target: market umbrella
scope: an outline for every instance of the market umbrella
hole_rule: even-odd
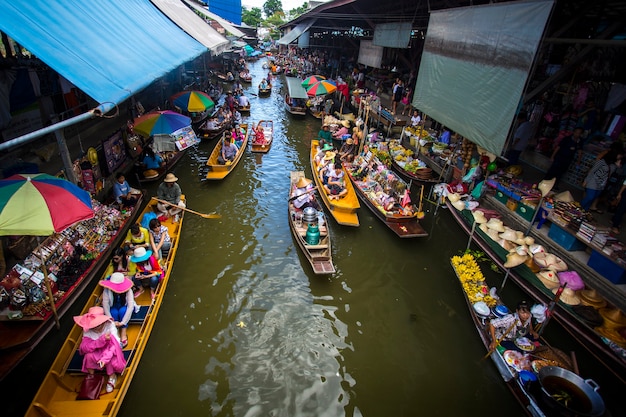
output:
[[[47,236],[64,230],[76,222],[92,218],[94,214],[89,193],[67,180],[46,174],[17,174],[0,181],[0,235],[24,235]],[[59,320],[47,272],[43,258],[43,254],[40,253],[42,271],[44,275],[44,280],[57,326],[59,328]]]
[[[134,120],[134,132],[147,138],[156,134],[170,134],[180,129],[191,125],[191,119],[188,117],[176,112],[168,110],[163,111],[156,111],[145,114]]]
[[[209,95],[201,91],[191,90],[193,91],[184,91],[177,93],[170,97],[170,102],[185,111],[190,112],[202,112],[208,110],[212,110],[216,105]]]
[[[314,84],[327,79],[323,76],[319,75],[313,75],[308,77],[302,81],[301,85],[306,89],[313,85]]]
[[[331,81],[327,80],[322,80],[312,85],[306,89],[308,96],[317,96],[324,95],[335,92],[337,88],[335,83]]]

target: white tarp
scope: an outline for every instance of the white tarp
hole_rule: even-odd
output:
[[[311,19],[304,22],[300,23],[293,28],[281,38],[276,43],[283,45],[288,45],[295,40],[312,26],[316,19]]]
[[[358,63],[368,66],[377,68],[381,68],[381,65],[383,53],[383,47],[378,46],[374,45],[372,41],[361,40],[359,52]]]
[[[373,39],[372,41],[374,45],[378,46],[394,48],[408,48],[410,40],[412,28],[412,22],[397,22],[393,23],[376,24]]]

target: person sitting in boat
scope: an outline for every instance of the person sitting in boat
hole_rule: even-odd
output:
[[[243,87],[241,83],[238,80],[234,82],[233,86],[233,90],[236,92],[243,90]]]
[[[233,118],[234,124],[238,125],[242,123],[242,116],[240,112],[235,108],[234,112],[233,113]]]
[[[226,75],[226,80],[229,81],[234,81],[234,77],[232,73],[233,72],[228,71]]]
[[[205,125],[206,130],[209,130],[214,131],[219,129],[219,124],[217,119],[216,118],[212,118],[208,120],[207,121]]]
[[[314,188],[311,180],[304,177],[301,177],[296,184],[296,188],[295,189],[293,195],[298,197],[293,200],[293,205],[298,209],[302,210],[307,207],[312,207],[319,211],[320,208],[314,196],[312,191]]]
[[[139,223],[134,223],[129,229],[126,236],[123,247],[127,253],[131,253],[135,249],[139,247],[148,248],[150,247],[150,239],[148,230],[140,225]]]
[[[167,227],[162,225],[160,221],[156,217],[150,220],[149,224],[150,242],[152,250],[158,260],[167,258],[167,256],[171,247],[171,238]]]
[[[102,294],[102,306],[106,315],[112,318],[115,326],[120,331],[120,342],[123,349],[128,344],[127,331],[127,327],[135,307],[134,296],[132,289],[134,283],[121,272],[114,272],[110,278],[100,281],[99,285],[104,287]]]
[[[116,181],[113,186],[113,191],[116,202],[123,207],[133,207],[138,200],[141,193],[140,191],[133,188],[127,182],[123,173],[118,173],[116,176]]]
[[[127,251],[123,248],[116,248],[113,253],[111,260],[108,265],[104,275],[106,278],[110,277],[113,273],[118,272],[122,273],[126,275],[132,275],[129,262],[128,257]]]
[[[339,159],[342,161],[350,162],[354,159],[354,155],[356,152],[356,148],[354,144],[354,142],[352,138],[348,138],[342,146],[339,152]]]
[[[330,200],[337,200],[345,196],[348,192],[344,184],[344,174],[341,162],[340,161],[336,161],[333,166],[330,166],[328,172],[328,180],[324,187],[328,194]]]
[[[260,83],[259,87],[264,90],[269,88],[269,85],[266,79],[264,78],[263,78]]]
[[[535,331],[532,324],[532,317],[529,306],[526,301],[522,301],[517,304],[516,312],[512,314],[508,314],[504,317],[492,319],[489,324],[489,330],[491,338],[490,350],[495,350],[498,344],[507,349],[519,350],[515,344],[516,340],[524,337],[533,341],[538,339],[538,335]]]
[[[242,107],[247,108],[250,104],[248,97],[243,94],[239,96],[238,102],[239,100],[239,107],[242,108]]]
[[[94,306],[89,309],[87,313],[82,315],[73,317],[75,323],[83,329],[83,336],[78,351],[83,357],[82,372],[90,374],[94,374],[96,370],[104,370],[108,376],[106,388],[106,392],[110,393],[114,390],[117,379],[117,374],[122,373],[126,365],[126,361],[121,346],[120,338],[116,327],[112,319],[106,315],[103,308],[99,306]]]
[[[182,191],[180,187],[177,183],[178,179],[173,173],[168,173],[163,181],[159,186],[157,190],[157,198],[169,204],[161,203],[162,202],[157,203],[157,210],[159,214],[159,217],[168,215],[173,217],[179,214],[186,205],[181,199],[182,195]]]
[[[226,112],[227,108],[227,104],[223,105],[225,106],[220,107],[216,115],[218,126],[220,126],[225,122],[227,117]]]
[[[442,133],[438,139],[439,142],[446,144],[450,144],[451,133],[448,127],[443,127],[443,129]]]
[[[264,128],[259,123],[256,128],[254,126],[253,129],[255,136],[254,144],[261,145],[266,145],[267,143],[264,132]]]
[[[153,254],[152,250],[147,250],[141,247],[134,250],[133,255],[130,256],[130,261],[134,263],[136,267],[136,272],[133,278],[133,282],[136,288],[134,295],[135,298],[141,295],[144,291],[144,286],[150,287],[151,297],[154,298],[156,294],[156,289],[163,273],[162,269],[159,262]]]
[[[226,136],[223,143],[220,154],[218,157],[218,163],[223,165],[225,164],[232,163],[235,158],[237,154],[238,150],[237,146],[233,143],[231,137]]]
[[[236,148],[240,149],[244,138],[239,129],[235,126],[236,127],[232,127],[231,132],[230,131],[232,142],[238,147]]]
[[[343,126],[332,134],[333,139],[342,140],[345,135],[349,135],[350,122],[347,120],[343,120],[341,123],[342,125]]]
[[[324,124],[321,129],[318,133],[319,147],[323,147],[327,144],[332,145],[332,135],[329,129],[329,125],[328,124]]]
[[[160,154],[154,152],[151,146],[147,146],[145,150],[145,155],[142,161],[143,166],[144,165],[145,169],[149,169],[156,170],[160,168],[165,167],[166,163]]]

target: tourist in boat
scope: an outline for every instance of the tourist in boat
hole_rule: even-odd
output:
[[[516,312],[500,318],[492,319],[489,324],[489,329],[491,340],[490,349],[494,350],[499,344],[508,349],[518,350],[514,342],[518,339],[524,337],[531,340],[538,340],[538,335],[535,331],[532,325],[532,317],[529,306],[526,301],[522,301],[517,305]]]
[[[344,173],[342,167],[341,161],[336,161],[334,165],[329,169],[328,174],[328,182],[324,186],[324,187],[328,194],[330,200],[337,200],[345,196],[348,192],[344,185]]]
[[[120,341],[122,348],[126,347],[128,343],[127,332],[127,327],[135,307],[134,296],[132,289],[134,283],[121,272],[114,272],[110,278],[100,281],[98,284],[104,287],[102,295],[102,306],[106,315],[112,318],[115,326],[120,331]]]
[[[353,139],[349,138],[350,139],[347,139],[345,143],[344,143],[339,151],[339,158],[341,161],[352,162],[354,155],[356,151]]]
[[[240,149],[244,139],[244,137],[240,130],[239,130],[237,126],[231,128],[231,133],[230,131],[232,142],[238,147],[236,148]]]
[[[129,253],[140,247],[146,248],[150,248],[150,240],[149,231],[138,223],[134,223],[130,228],[127,234],[124,242],[124,246],[125,250]]]
[[[238,102],[239,100],[239,107],[242,108],[242,107],[247,108],[250,104],[248,97],[243,94],[239,97]]]
[[[259,86],[262,89],[268,89],[269,87],[269,85],[266,79],[264,78],[263,77]]]
[[[156,218],[152,218],[149,223],[149,227],[150,239],[151,247],[157,259],[162,259],[167,258],[167,256],[171,247],[171,239],[167,227],[162,225],[160,221]]]
[[[212,118],[208,120],[205,125],[206,130],[213,131],[215,131],[219,129],[219,124],[217,119],[216,118]]]
[[[238,150],[237,146],[233,143],[231,137],[226,136],[223,143],[220,154],[218,157],[218,163],[223,165],[228,163],[232,163],[235,158],[237,154]]]
[[[294,199],[293,204],[296,208],[301,209],[308,207],[312,207],[319,211],[320,208],[314,196],[312,191],[314,188],[311,180],[304,177],[301,177],[296,184],[296,187],[293,194],[298,197]]]
[[[114,390],[117,379],[117,375],[124,371],[126,362],[123,354],[117,329],[112,319],[106,315],[103,308],[99,306],[95,306],[90,308],[86,314],[73,317],[75,323],[83,329],[83,336],[78,351],[83,357],[82,372],[90,374],[94,374],[96,370],[104,370],[108,376],[106,388],[106,392],[110,393]]]
[[[104,275],[106,278],[110,277],[113,273],[118,272],[122,273],[126,275],[131,275],[129,262],[127,253],[124,248],[116,248],[113,253],[111,260],[108,265]]]
[[[233,118],[234,124],[238,125],[242,123],[242,116],[240,112],[239,112],[237,108],[235,108],[233,114]]]
[[[160,168],[165,167],[165,162],[161,156],[157,153],[155,153],[153,149],[149,146],[145,150],[145,155],[142,161],[142,163],[146,169],[151,169],[156,170]]]
[[[227,106],[231,113],[234,112],[236,103],[236,101],[233,95],[232,91],[228,91],[225,100],[225,105]]]
[[[323,123],[322,129],[318,132],[318,136],[319,146],[322,147],[327,144],[332,145],[332,135],[329,129],[329,125],[325,123],[324,125]]]
[[[142,294],[145,286],[149,287],[151,292],[151,297],[154,298],[156,293],[156,289],[163,273],[163,271],[158,261],[151,251],[142,247],[135,249],[132,256],[130,256],[130,261],[136,265],[136,272],[133,278],[133,283],[137,289],[134,293],[135,298]]]
[[[113,191],[116,202],[123,207],[133,207],[138,200],[141,193],[140,191],[133,188],[127,182],[123,173],[118,173],[116,176],[116,181],[113,186]]]
[[[262,127],[259,123],[256,127],[257,128],[253,127],[253,130],[255,134],[255,137],[254,144],[263,145],[267,144],[267,141],[265,137],[263,125]]]
[[[233,90],[236,92],[243,90],[243,87],[241,83],[238,80],[234,82],[233,86]]]
[[[157,193],[158,199],[165,201],[171,204],[157,203],[157,209],[160,216],[166,216],[168,215],[172,217],[176,216],[186,207],[184,202],[181,199],[182,195],[182,191],[180,187],[177,183],[178,179],[173,173],[168,173],[163,182],[158,186]]]

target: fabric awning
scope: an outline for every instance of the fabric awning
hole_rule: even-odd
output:
[[[110,102],[120,103],[185,62],[192,60],[207,50],[202,45],[181,30],[148,2],[137,0],[127,0],[121,8],[117,2],[86,2],[78,0],[65,0],[61,2],[37,2],[25,0],[0,0],[2,11],[0,15],[0,29],[96,101],[100,103]]]
[[[285,77],[287,83],[289,95],[293,98],[307,99],[308,97],[306,90],[302,86],[302,79],[295,77]]]
[[[179,0],[150,0],[157,8],[188,34],[209,49],[213,55],[219,55],[224,51],[229,41]]]
[[[235,27],[231,23],[219,16],[211,12],[207,9],[193,2],[187,0],[183,0],[185,3],[196,11],[209,18],[216,21],[228,32],[237,38],[241,38],[245,36],[245,33]]]
[[[277,41],[277,43],[283,45],[287,45],[294,41],[301,35],[305,32],[312,26],[316,19],[311,19],[304,22],[300,23],[293,28],[284,36]]]

